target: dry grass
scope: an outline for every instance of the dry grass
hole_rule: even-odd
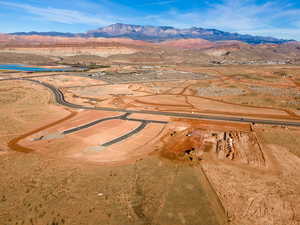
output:
[[[264,107],[270,107],[283,108],[296,110],[294,109],[300,109],[300,101],[295,98],[297,97],[291,97],[293,96],[287,97],[277,97],[255,93],[250,93],[239,96],[235,96],[228,98],[224,98],[229,102],[241,104],[253,106]]]
[[[0,165],[0,212],[0,224],[46,225],[83,224],[97,225],[101,224],[120,225],[156,224],[173,225],[182,221],[186,224],[218,225],[216,214],[211,207],[211,200],[207,195],[207,190],[199,176],[199,172],[188,166],[178,166],[171,162],[153,157],[138,161],[131,165],[108,167],[96,165],[80,165],[66,161],[45,158],[37,154],[29,155],[17,154],[19,155],[7,155]]]
[[[43,88],[39,86],[29,83],[31,82],[17,81],[6,81],[4,82],[0,82],[0,102],[1,106],[0,115],[0,138],[1,144],[5,145],[8,141],[25,132],[29,131],[35,127],[42,125],[50,119],[56,118],[60,113],[48,107],[55,102],[50,92]]]
[[[259,134],[262,138],[263,143],[268,144],[273,144],[282,146],[286,148],[292,153],[300,157],[300,147],[299,149],[300,144],[300,140],[299,136],[300,136],[299,132],[289,130],[279,129],[270,129],[270,130],[263,131],[265,132],[260,131]]]
[[[230,102],[241,104],[256,106],[263,107],[268,106],[266,107],[271,107],[276,105],[276,101],[272,99],[267,96],[262,96],[256,93],[249,93],[240,96],[230,97]]]

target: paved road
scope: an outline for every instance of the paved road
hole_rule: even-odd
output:
[[[64,131],[61,133],[65,135],[70,134],[76,132],[83,129],[86,129],[95,125],[102,122],[112,120],[118,120],[116,119],[123,120],[132,121],[136,122],[145,123],[153,123],[166,124],[169,122],[163,121],[150,120],[138,119],[132,119],[127,117],[131,115],[131,113],[125,113],[125,114],[117,116],[104,118],[96,120],[86,124],[76,127]]]
[[[157,123],[162,124],[166,124],[169,122],[163,121],[150,120],[136,119],[132,119],[127,117],[131,115],[131,113],[127,113],[117,116],[104,118],[97,120],[94,121],[84,125],[80,126],[67,130],[66,130],[61,133],[65,135],[70,134],[76,132],[80,130],[88,128],[102,122],[111,120],[115,120],[117,119],[130,121],[139,122],[140,124],[138,127],[131,131],[123,135],[105,143],[100,146],[105,147],[107,147],[122,141],[138,133],[144,129],[149,123]]]
[[[286,121],[275,120],[263,119],[256,119],[241,117],[231,117],[217,116],[201,114],[178,113],[174,112],[162,112],[158,111],[138,110],[131,110],[114,108],[104,107],[92,107],[77,105],[66,101],[62,92],[54,86],[50,84],[43,82],[31,79],[23,78],[11,78],[7,79],[2,79],[2,81],[7,80],[21,80],[30,81],[41,85],[50,89],[53,93],[57,102],[62,105],[72,108],[79,109],[98,110],[129,113],[144,114],[156,115],[182,118],[201,119],[214,120],[223,121],[240,122],[247,123],[251,123],[271,125],[287,126],[291,126],[300,127],[300,122]]]
[[[141,122],[141,124],[136,128],[128,133],[124,135],[114,139],[101,145],[103,147],[107,147],[114,144],[122,141],[128,138],[141,131],[147,126],[148,122]]]
[[[83,129],[86,129],[95,125],[102,122],[112,120],[125,118],[123,117],[128,115],[127,114],[123,114],[123,115],[111,117],[104,118],[97,120],[94,121],[87,124],[86,124],[73,128],[63,131],[62,134],[66,135],[69,134],[76,132]]]
[[[86,129],[102,122],[106,121],[119,119],[120,120],[124,120],[138,122],[141,124],[138,127],[131,131],[123,135],[105,143],[100,146],[105,147],[107,147],[119,142],[120,142],[140,132],[141,131],[150,123],[166,124],[169,122],[163,121],[150,120],[138,119],[133,119],[127,117],[131,115],[131,113],[127,113],[117,116],[104,118],[97,120],[91,122],[83,125],[66,130],[62,132],[63,135],[67,135],[79,131],[83,129]]]

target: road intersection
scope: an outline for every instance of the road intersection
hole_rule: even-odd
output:
[[[270,125],[285,126],[289,126],[300,127],[300,122],[292,121],[275,120],[267,119],[259,119],[242,117],[222,116],[211,115],[203,114],[189,113],[167,112],[160,111],[140,110],[131,110],[118,108],[104,107],[91,107],[87,106],[79,105],[66,101],[63,94],[59,89],[52,85],[48,83],[32,79],[26,78],[10,78],[1,80],[0,81],[15,80],[21,80],[33,82],[43,86],[47,88],[54,94],[56,102],[61,105],[71,108],[76,109],[97,110],[104,111],[121,112],[133,114],[143,114],[163,116],[182,118],[199,119],[211,120],[222,121],[239,122],[244,123],[261,124]],[[143,120],[138,120],[141,121]],[[156,121],[151,121],[154,122]]]

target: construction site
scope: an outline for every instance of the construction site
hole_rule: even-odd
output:
[[[299,71],[298,66],[205,66],[188,66],[129,65],[125,64],[74,72],[67,71],[43,72],[0,71],[0,100],[1,106],[0,121],[0,183],[5,184],[0,186],[0,225],[17,224],[57,224],[121,224],[155,224],[160,225],[189,224],[218,225],[229,224],[236,225],[287,224],[296,225],[300,223],[300,197],[299,139],[300,133]]]

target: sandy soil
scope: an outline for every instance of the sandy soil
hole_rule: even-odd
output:
[[[16,81],[7,81],[3,82],[0,82],[0,90],[1,94],[0,99],[1,105],[0,121],[1,119],[0,130],[0,148],[3,149],[8,150],[7,145],[10,140],[32,130],[34,130],[46,124],[51,123],[69,114],[69,112],[61,107],[48,103],[53,102],[52,95],[45,89],[37,85],[28,82]]]
[[[80,55],[87,55],[91,54],[91,52],[96,56],[106,57],[114,55],[125,54],[132,54],[138,52],[135,49],[126,47],[84,47],[79,50],[78,51],[78,47],[64,47],[44,48],[41,47],[37,48],[17,48],[1,49],[1,53],[7,53],[28,54],[32,54],[46,56],[74,56],[79,54]]]
[[[32,141],[31,137],[20,142],[20,145],[33,149],[44,154],[49,154],[58,155],[61,157],[67,157],[73,154],[88,151],[86,152],[93,151],[88,148],[99,146],[104,143],[127,133],[138,126],[138,123],[129,121],[117,120],[112,120],[110,121],[106,121],[87,129],[71,134],[61,137],[48,140]]]
[[[216,190],[227,212],[232,224],[258,224],[300,224],[299,193],[300,181],[295,178],[300,176],[300,171],[299,167],[300,159],[294,155],[288,152],[285,148],[272,145],[264,146],[264,151],[273,156],[276,164],[263,174],[256,171],[238,168],[237,166],[220,163],[203,163],[205,171]]]
[[[0,173],[0,190],[1,194],[0,215],[0,223],[5,224],[22,224],[26,225],[55,224],[63,225],[84,224],[96,225],[101,224],[122,225],[137,224],[151,224],[165,225],[184,224],[215,225],[222,224],[225,216],[221,213],[215,212],[211,203],[212,198],[206,195],[208,190],[203,180],[203,176],[189,167],[177,165],[171,162],[153,157],[134,162],[130,165],[116,166],[101,166],[68,161],[63,161],[35,154],[27,155],[17,153],[1,156]]]
[[[278,225],[285,224],[296,225],[300,224],[299,205],[300,187],[299,130],[295,128],[287,128],[248,124],[184,119],[150,115],[134,114],[128,118],[169,121],[168,125],[150,123],[141,131],[123,141],[104,148],[99,145],[128,133],[139,126],[139,122],[120,120],[107,121],[69,135],[35,141],[31,140],[41,135],[54,134],[102,118],[119,115],[120,113],[84,110],[67,110],[55,104],[51,93],[43,87],[24,81],[0,81],[1,120],[0,131],[0,150],[24,148],[31,149],[30,153],[0,151],[0,224],[22,224],[26,225],[55,224],[110,224],[155,224],[159,225],[190,224],[216,225],[228,223],[234,225]],[[300,77],[295,67],[221,67],[176,68],[185,71],[210,73],[218,78],[207,81],[179,81],[177,87],[175,82],[158,82],[111,85],[102,84],[98,86],[64,89],[68,101],[80,104],[138,109],[150,109],[177,112],[202,112],[214,114],[245,116],[274,119],[299,119],[295,107],[285,107],[276,103],[268,105],[242,103],[239,99],[252,94],[249,84],[278,89],[278,94],[283,87],[288,87],[294,91],[299,89],[294,81]],[[54,78],[37,78],[63,86],[90,85],[97,81],[85,78],[59,76]],[[217,86],[217,89],[202,89],[201,96],[198,89]],[[284,96],[286,101],[297,96]],[[255,97],[265,96],[262,90]],[[277,100],[281,100],[282,96],[272,96]]]
[[[113,112],[100,111],[84,110],[79,110],[76,115],[72,118],[65,121],[49,128],[48,129],[44,129],[40,132],[28,137],[27,139],[29,140],[36,137],[53,133],[59,133],[69,129],[73,128],[90,123],[91,122],[104,118],[118,116],[122,114],[123,113]]]
[[[42,81],[48,83],[49,83],[57,87],[63,88],[65,87],[80,86],[84,84],[85,86],[94,85],[101,85],[106,84],[106,82],[98,80],[95,80],[83,77],[76,76],[72,76],[72,74],[67,74],[69,75],[62,75],[50,77],[49,76],[45,77],[37,78],[34,79]]]
[[[151,120],[166,121],[170,121],[171,119],[170,117],[166,116],[154,115],[140,114],[134,113],[136,114],[130,114],[132,115],[128,116],[128,118],[137,119]]]
[[[299,204],[300,188],[300,180],[295,178],[299,177],[300,173],[299,163],[300,159],[297,155],[298,152],[296,144],[285,141],[284,135],[292,135],[296,139],[299,135],[299,130],[276,128],[284,138],[278,137],[282,141],[275,144],[268,144],[270,140],[265,140],[264,133],[273,132],[274,128],[268,127],[258,128],[252,127],[251,131],[244,130],[242,135],[233,141],[234,149],[234,156],[226,158],[221,157],[217,151],[218,147],[212,144],[213,139],[218,135],[218,131],[225,130],[223,125],[219,123],[211,124],[209,128],[203,122],[185,120],[187,121],[179,121],[168,128],[167,134],[162,137],[162,149],[161,156],[176,160],[188,160],[192,163],[199,163],[200,156],[200,166],[195,166],[200,174],[203,168],[209,180],[216,191],[219,198],[225,208],[229,224],[239,225],[240,224],[269,224],[300,224]],[[195,155],[188,153],[188,159],[186,151],[194,148],[198,153]],[[249,149],[247,150],[244,140],[249,140]],[[235,133],[229,127],[227,134],[231,135]],[[251,137],[258,137],[252,140],[245,138],[247,134]],[[210,148],[204,148],[201,154],[201,149],[204,144]],[[255,146],[254,141],[259,144],[260,147]]]
[[[98,151],[89,150],[81,151],[76,152],[78,153],[73,153],[72,157],[83,159],[90,161],[95,162],[102,164],[118,164],[126,162],[130,162],[134,160],[143,158],[155,150],[155,144],[158,140],[162,134],[164,125],[149,124],[144,130],[133,136],[129,139],[113,145],[102,149]]]
[[[249,88],[251,84],[247,85],[243,84],[238,89],[236,80],[232,81],[231,78],[224,77],[224,81],[220,80],[200,81],[178,81],[177,85],[173,82],[168,83],[164,82],[156,82],[144,84],[132,84],[106,85],[99,87],[74,88],[65,90],[66,100],[80,104],[92,105],[96,106],[154,110],[184,112],[197,112],[227,115],[225,114],[233,115],[279,119],[300,119],[298,111],[292,108],[297,107],[297,99],[295,103],[293,107],[288,108],[282,103],[289,98],[298,98],[290,94],[285,94],[285,89],[282,89],[282,94],[286,96],[281,98],[281,94],[276,90],[277,96],[273,96],[274,100],[270,101],[270,97],[262,93],[255,92]],[[265,92],[267,92],[275,87],[270,85]],[[297,93],[299,92],[291,87],[291,93]],[[247,100],[250,96],[253,100]],[[276,103],[276,100],[281,104]]]

